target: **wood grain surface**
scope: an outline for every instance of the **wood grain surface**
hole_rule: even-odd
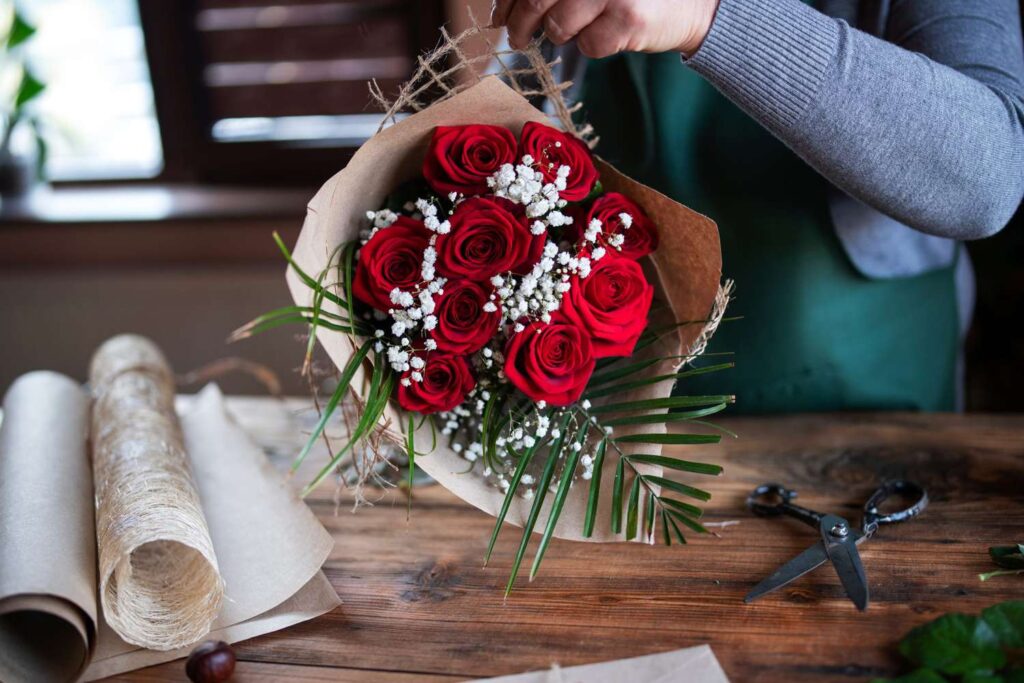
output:
[[[501,598],[518,532],[508,528],[488,568],[481,563],[493,520],[436,486],[417,488],[408,522],[405,496],[397,490],[379,492],[374,506],[352,514],[345,495],[337,506],[329,486],[309,501],[337,542],[325,570],[345,604],[323,618],[237,645],[239,681],[363,681],[387,683],[458,680],[622,658],[710,643],[733,683],[859,681],[900,671],[895,644],[908,629],[949,611],[977,612],[989,604],[1024,595],[1024,581],[1011,576],[981,583],[976,574],[990,569],[987,546],[1024,540],[1024,416],[849,414],[722,420],[741,436],[714,447],[673,447],[691,459],[719,462],[727,469],[719,479],[688,477],[714,493],[704,521],[740,523],[715,529],[718,535],[691,537],[688,546],[599,545],[554,541],[533,584],[522,581],[508,601]],[[745,496],[756,485],[772,480],[799,490],[801,504],[859,521],[860,505],[883,478],[908,477],[926,485],[933,502],[920,519],[883,529],[860,549],[871,587],[871,607],[862,614],[847,600],[833,571],[826,566],[749,606],[741,598],[758,581],[814,541],[814,531],[790,519],[756,519],[744,509]],[[232,408],[277,461],[290,456],[301,439],[303,418],[295,405],[256,399],[233,399]],[[145,681],[184,680],[181,661],[136,672],[118,680]]]

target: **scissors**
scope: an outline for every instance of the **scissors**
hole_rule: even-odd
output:
[[[880,526],[909,520],[921,514],[928,504],[928,493],[916,483],[900,480],[885,483],[875,491],[864,505],[861,530],[854,530],[846,519],[833,514],[823,514],[791,503],[797,496],[797,492],[773,483],[757,487],[747,499],[747,506],[758,516],[772,516],[787,515],[819,530],[820,540],[784,565],[756,586],[743,600],[748,603],[793,581],[819,567],[827,561],[831,562],[847,594],[860,611],[866,610],[869,600],[868,584],[857,546],[876,532]],[[887,514],[880,513],[878,507],[894,494],[917,501],[905,509]],[[767,502],[773,498],[778,502]]]

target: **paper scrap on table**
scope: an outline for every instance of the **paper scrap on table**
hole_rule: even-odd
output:
[[[76,383],[56,373],[38,372],[19,379],[6,396],[4,421],[0,426],[0,615],[0,679],[6,682],[92,680],[186,656],[189,648],[163,652],[141,649],[123,642],[107,627],[97,609],[92,477],[86,447],[88,398]],[[320,568],[334,545],[331,536],[226,410],[222,395],[213,384],[202,391],[181,415],[182,429],[226,589],[225,601],[209,637],[233,642],[254,637],[320,616],[341,603]],[[44,633],[31,628],[41,620],[50,625]]]
[[[469,683],[558,683],[620,683],[625,680],[631,683],[675,683],[682,680],[688,683],[730,683],[709,645],[704,645],[680,650],[619,660],[563,668],[555,667],[551,669],[478,680]]]

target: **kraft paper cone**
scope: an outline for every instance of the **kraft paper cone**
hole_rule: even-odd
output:
[[[419,177],[433,129],[439,125],[491,124],[509,127],[517,136],[527,121],[550,122],[544,114],[494,76],[488,78],[381,131],[362,146],[344,169],[331,178],[312,199],[293,254],[297,264],[314,278],[327,267],[330,256],[340,244],[357,239],[367,211],[380,209],[387,195],[404,182]],[[659,322],[705,321],[713,309],[721,277],[721,251],[715,222],[628,178],[600,159],[596,161],[605,189],[624,193],[642,206],[660,229],[661,245],[651,260],[656,299],[669,305]],[[505,495],[475,471],[466,474],[469,463],[440,443],[431,453],[417,458],[415,463],[456,495],[493,516],[498,513]],[[588,486],[572,487],[554,535],[572,540],[621,541],[625,538],[610,531],[611,477],[606,474],[618,463],[616,457],[606,457],[600,508],[593,535],[586,540],[581,537]],[[702,323],[688,325],[637,355],[638,359],[686,354],[701,340]],[[319,327],[316,336],[339,369],[345,365],[358,347],[359,340]],[[392,404],[381,421],[386,437],[400,444],[405,442],[403,431],[408,422]],[[672,385],[666,382],[617,395],[616,401],[668,396]],[[286,278],[296,304],[309,307],[313,293],[290,268]],[[506,516],[509,522],[520,525],[526,520],[531,503],[518,498]],[[669,360],[651,367],[650,375],[672,373],[679,361]],[[618,429],[617,433],[664,432],[663,424]],[[425,424],[415,434],[419,449],[432,442],[430,426]],[[357,401],[368,376],[364,368],[353,381]],[[643,446],[644,452],[657,452],[657,447]],[[544,529],[546,512],[536,526]]]

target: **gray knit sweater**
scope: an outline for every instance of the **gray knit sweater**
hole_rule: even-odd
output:
[[[819,0],[816,9],[798,0],[721,0],[713,25],[701,48],[685,62],[772,132],[839,189],[831,203],[837,231],[854,263],[867,275],[881,278],[910,275],[951,263],[957,241],[987,237],[1004,228],[1024,196],[1024,56],[1018,0]]]

